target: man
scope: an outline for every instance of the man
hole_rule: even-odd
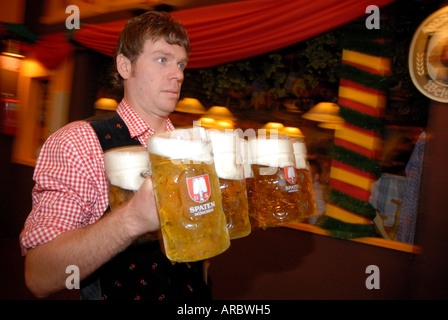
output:
[[[119,37],[115,58],[118,79],[123,85],[123,99],[117,108],[117,115],[112,120],[120,130],[106,135],[103,130],[112,130],[109,122],[97,122],[77,121],[69,124],[49,137],[42,149],[35,168],[34,177],[36,184],[33,190],[33,206],[20,237],[21,245],[25,255],[25,280],[30,291],[38,297],[45,297],[64,288],[67,277],[66,268],[71,265],[78,266],[82,281],[82,297],[88,299],[166,299],[201,298],[207,290],[202,280],[202,271],[191,264],[171,264],[161,253],[158,242],[147,242],[140,246],[137,240],[146,233],[157,230],[160,226],[155,205],[152,182],[149,177],[128,203],[104,215],[108,207],[108,193],[103,160],[103,153],[108,147],[138,143],[147,147],[147,138],[158,132],[170,131],[174,129],[167,115],[173,112],[178,99],[184,77],[183,73],[191,50],[188,36],[182,25],[165,13],[149,12],[128,21]]]

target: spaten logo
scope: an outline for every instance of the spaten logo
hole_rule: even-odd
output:
[[[297,181],[296,171],[294,166],[286,166],[288,167],[284,167],[285,179],[291,184],[295,184]]]
[[[198,203],[204,203],[210,198],[211,192],[209,176],[207,173],[203,175],[197,176],[186,179],[187,183],[188,194],[192,200]]]

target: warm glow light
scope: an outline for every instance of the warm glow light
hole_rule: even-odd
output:
[[[25,56],[21,54],[15,53],[5,52],[0,53],[3,55],[12,57],[17,58],[24,58]]]
[[[282,123],[274,122],[269,122],[263,126],[263,129],[275,129],[280,130],[284,128],[284,125]]]
[[[296,127],[285,127],[279,131],[281,134],[285,134],[291,137],[304,137],[304,136],[300,129]]]
[[[339,116],[339,107],[336,103],[321,102],[314,106],[306,113],[302,117],[309,120],[320,122],[343,123],[344,123],[344,119]]]
[[[212,118],[206,117],[201,117],[199,121],[201,122],[201,126],[208,128],[211,128],[215,126],[216,122],[216,120]]]
[[[94,105],[95,108],[101,110],[107,110],[114,111],[118,105],[118,103],[116,100],[109,98],[101,98],[97,100]]]
[[[3,55],[8,56],[16,58],[24,58],[24,55],[21,54],[20,49],[20,43],[18,40],[10,39],[6,39],[8,40],[3,40],[2,43],[4,45],[3,52],[0,53]]]
[[[342,128],[344,125],[344,123],[335,123],[327,122],[323,122],[318,125],[318,126],[322,128],[335,130],[336,129]]]
[[[186,97],[179,101],[178,102],[176,106],[175,111],[179,112],[197,114],[203,114],[207,111],[205,109],[198,99],[192,98],[188,98]]]
[[[233,122],[228,120],[220,120],[216,122],[216,128],[221,129],[232,129],[233,127]]]
[[[13,57],[7,56],[0,56],[0,67],[5,70],[17,72],[21,70],[20,69],[22,61],[19,59]]]
[[[22,71],[23,76],[30,77],[35,77],[39,76],[44,73],[46,69],[38,62],[34,60],[24,60],[22,63],[21,73]]]
[[[207,117],[217,119],[230,120],[234,120],[236,119],[233,114],[232,114],[228,108],[221,106],[213,106],[207,111],[206,116]]]
[[[201,117],[199,121],[200,121],[201,126],[210,129],[222,129],[220,130],[229,129],[233,129],[233,121],[229,120],[216,120],[212,118],[206,117]]]

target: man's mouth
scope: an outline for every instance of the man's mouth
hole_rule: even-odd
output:
[[[179,95],[179,91],[176,89],[170,89],[162,91],[169,95],[172,95],[177,97]]]

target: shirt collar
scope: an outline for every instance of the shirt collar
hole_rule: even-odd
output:
[[[147,124],[124,99],[118,105],[116,110],[125,123],[129,130],[130,134],[132,138],[141,136],[145,134],[152,135],[157,132]],[[173,131],[175,128],[171,121],[167,117],[166,124],[166,131]]]

